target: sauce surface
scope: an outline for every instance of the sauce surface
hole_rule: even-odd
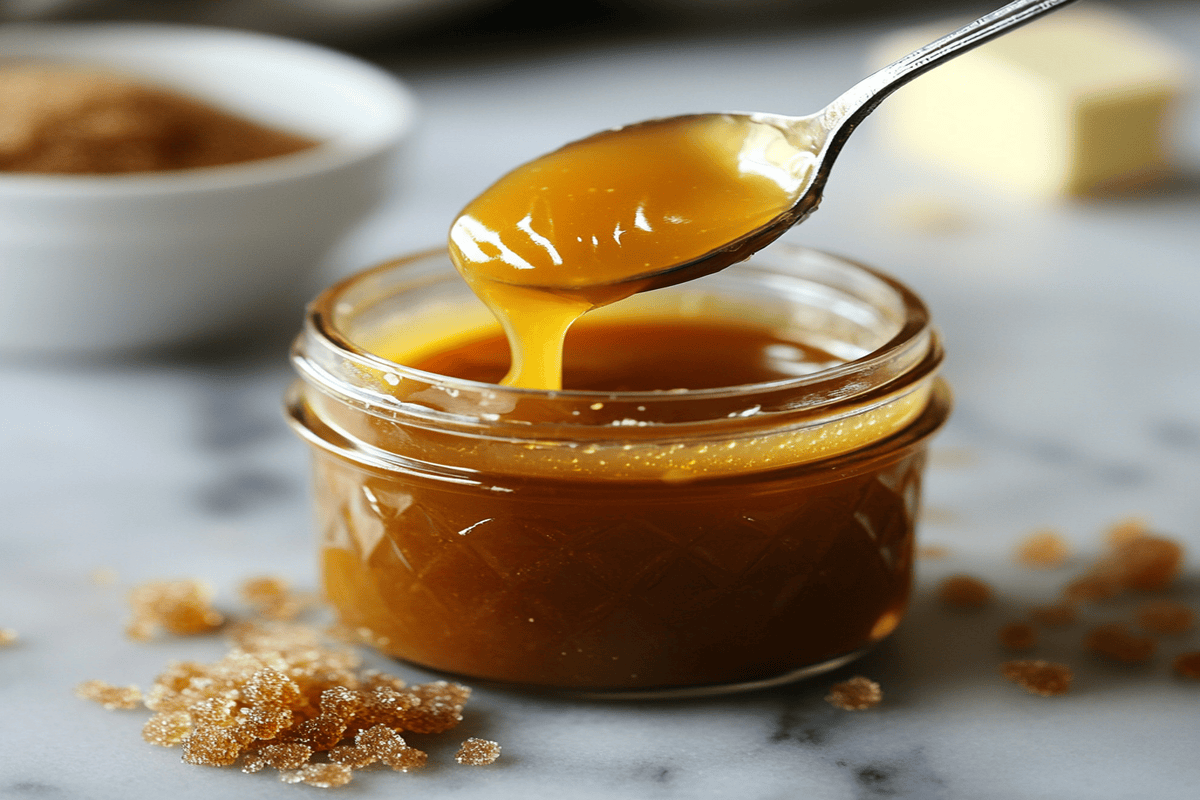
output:
[[[566,329],[585,312],[648,288],[650,276],[699,257],[761,227],[791,206],[807,182],[807,172],[793,168],[798,152],[777,127],[743,118],[703,116],[671,119],[600,133],[530,162],[504,176],[463,210],[450,229],[450,253],[459,271],[503,325],[512,351],[512,367],[502,382],[508,385],[553,390],[561,388],[561,348]]]
[[[567,334],[564,348],[563,388],[574,391],[652,391],[691,390],[764,383],[804,375],[844,363],[830,354],[761,329],[718,320],[680,319],[657,321],[593,321],[585,317]],[[413,367],[442,375],[488,383],[497,383],[508,370],[510,357],[507,340],[500,334],[457,344],[410,363]]]

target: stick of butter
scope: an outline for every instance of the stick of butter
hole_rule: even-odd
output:
[[[1125,13],[1103,6],[1077,5],[1052,14],[966,54],[903,87],[876,112],[885,136],[902,151],[1024,194],[1044,198],[1099,194],[1148,184],[1170,172],[1169,119],[1189,80],[1186,59]],[[949,22],[942,26],[897,32],[881,42],[871,58],[878,68],[957,27]]]

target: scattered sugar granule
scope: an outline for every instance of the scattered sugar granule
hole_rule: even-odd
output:
[[[306,745],[295,742],[264,745],[246,754],[243,760],[243,771],[250,773],[259,771],[267,766],[282,770],[297,770],[307,764],[313,753],[312,749]]]
[[[1115,547],[1112,558],[1116,563],[1122,585],[1126,588],[1142,591],[1152,591],[1164,589],[1172,583],[1181,571],[1183,559],[1183,548],[1172,540],[1157,536],[1143,535]]]
[[[1102,566],[1068,583],[1063,591],[1063,595],[1069,602],[1093,602],[1112,599],[1122,592],[1120,576],[1106,565]]]
[[[1067,665],[1041,660],[1014,660],[1002,663],[999,669],[1004,677],[1022,687],[1032,694],[1043,696],[1053,696],[1065,694],[1070,690],[1073,678],[1073,672]]]
[[[1182,677],[1194,680],[1200,680],[1200,651],[1183,652],[1173,660],[1172,667],[1176,674]]]
[[[210,606],[213,594],[211,587],[201,581],[189,580],[147,582],[136,587],[130,593],[129,600],[133,613],[133,617],[126,629],[127,635],[136,640],[149,640],[158,628],[175,635],[191,635],[210,632],[224,623],[224,617]]]
[[[280,772],[280,778],[283,782],[293,784],[300,783],[319,788],[332,788],[347,785],[353,778],[353,770],[349,767],[335,763],[315,763],[306,765],[298,770]]]
[[[918,548],[917,553],[917,558],[932,560],[938,560],[947,558],[950,554],[950,549],[943,545],[925,545]]]
[[[1064,627],[1075,623],[1078,617],[1078,612],[1074,606],[1065,603],[1033,608],[1029,611],[1031,619],[1038,623],[1051,627]]]
[[[1110,623],[1095,628],[1089,632],[1084,642],[1085,648],[1105,658],[1123,663],[1139,663],[1147,661],[1153,656],[1156,646],[1155,639],[1132,634],[1125,625],[1118,623]]]
[[[19,637],[16,630],[8,628],[0,628],[0,647],[8,646],[16,642]]]
[[[1070,549],[1066,540],[1056,531],[1046,529],[1032,532],[1018,543],[1016,558],[1018,562],[1026,566],[1036,568],[1053,568],[1061,566],[1070,558]]]
[[[978,608],[987,604],[992,599],[992,589],[988,584],[977,578],[967,575],[954,575],[943,580],[939,588],[939,598],[948,605],[960,608]]]
[[[329,757],[331,762],[342,764],[354,769],[360,769],[375,763],[378,759],[374,753],[367,749],[361,748],[355,745],[340,745],[329,750]]]
[[[1150,530],[1146,519],[1139,517],[1130,517],[1118,521],[1109,526],[1105,533],[1105,540],[1108,545],[1113,548],[1119,547],[1141,537],[1149,534]]]
[[[428,754],[409,746],[398,732],[382,724],[378,724],[359,732],[355,739],[355,746],[361,751],[372,756],[377,760],[397,771],[405,772],[410,769],[419,768],[425,765]]]
[[[1068,584],[1064,590],[1064,596],[1069,600],[1077,602],[1090,602],[1109,599],[1128,589],[1140,591],[1153,591],[1167,588],[1179,574],[1183,560],[1183,549],[1178,543],[1163,537],[1151,535],[1142,520],[1126,520],[1112,527],[1106,537],[1110,550],[1083,575]]]
[[[349,781],[354,770],[379,762],[401,772],[425,766],[428,754],[405,743],[402,732],[437,733],[457,726],[471,690],[458,684],[442,681],[408,687],[401,679],[371,671],[359,671],[360,659],[355,650],[330,644],[311,626],[275,622],[234,626],[231,631],[235,644],[222,660],[209,664],[188,661],[170,663],[146,694],[145,705],[156,713],[144,724],[143,737],[153,745],[181,748],[184,762],[212,766],[240,766],[245,773],[274,768],[284,781],[322,787],[340,786]]]
[[[296,619],[310,603],[308,598],[292,591],[290,584],[286,579],[270,576],[258,576],[246,580],[239,586],[239,594],[242,600],[252,607],[258,615],[267,619],[287,621]]]
[[[1141,604],[1135,611],[1135,618],[1139,627],[1153,633],[1170,635],[1184,633],[1193,627],[1195,615],[1193,609],[1180,602],[1168,600],[1155,600]]]
[[[499,744],[493,741],[472,737],[463,742],[454,759],[460,764],[475,766],[482,766],[494,763],[499,757],[501,748]]]
[[[173,747],[179,745],[192,732],[192,716],[185,710],[159,711],[145,723],[142,730],[143,739],[150,744],[165,747]]]
[[[442,681],[437,681],[412,687],[410,691],[420,700],[404,715],[402,728],[417,733],[440,733],[455,727],[462,719],[462,711],[471,693],[470,689],[459,684]]]
[[[100,703],[105,708],[110,710],[121,709],[132,709],[142,705],[142,694],[139,688],[134,685],[119,687],[100,680],[90,680],[76,686],[74,692],[80,698]]]
[[[878,705],[882,700],[882,692],[879,684],[867,678],[860,676],[856,676],[846,681],[834,684],[826,698],[827,702],[840,709],[854,711],[868,709]]]
[[[1013,622],[1002,627],[997,635],[1003,648],[1014,651],[1025,651],[1034,648],[1037,643],[1037,633],[1031,624],[1021,622]]]

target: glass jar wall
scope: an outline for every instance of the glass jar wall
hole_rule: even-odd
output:
[[[324,590],[344,622],[381,651],[435,671],[504,684],[615,696],[710,693],[779,683],[837,667],[889,634],[903,617],[911,581],[913,541],[926,443],[949,413],[949,392],[937,376],[942,351],[923,303],[900,283],[858,264],[819,252],[776,245],[747,262],[701,280],[641,295],[598,312],[598,325],[636,322],[645,330],[679,320],[755,329],[821,358],[789,362],[789,374],[759,383],[678,390],[540,392],[439,375],[413,368],[432,353],[487,334],[495,326],[441,253],[422,254],[359,274],[329,289],[314,302],[293,355],[300,377],[286,400],[292,425],[313,447]]]

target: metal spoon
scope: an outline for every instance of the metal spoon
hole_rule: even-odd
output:
[[[782,141],[771,166],[780,168],[795,188],[789,196],[795,198],[790,207],[772,219],[695,258],[641,272],[588,280],[588,288],[574,282],[571,289],[614,289],[613,300],[626,294],[620,287],[638,285],[630,291],[642,291],[687,281],[717,271],[748,257],[803,220],[817,208],[834,161],[856,126],[895,90],[920,75],[954,57],[1074,0],[1017,0],[905,56],[865,78],[820,111],[808,116],[798,117],[761,113],[706,114],[646,121],[592,137],[619,136],[626,132],[641,133],[655,126],[712,122],[762,132]],[[540,270],[516,271],[499,281],[556,288],[553,283],[542,283]]]
[[[459,269],[476,290],[486,295],[530,289],[573,298],[585,308],[610,303],[637,292],[692,280],[746,259],[817,209],[834,161],[858,124],[897,88],[939,64],[1074,0],[1017,0],[869,75],[816,114],[800,117],[761,113],[700,114],[651,120],[599,133],[516,168],[468,205],[450,228],[450,250]]]
[[[899,59],[862,80],[817,113],[801,117],[761,113],[722,115],[735,119],[741,118],[778,128],[797,148],[812,153],[812,160],[800,159],[797,163],[810,171],[807,184],[792,207],[768,223],[698,258],[628,279],[649,281],[645,288],[659,288],[703,276],[743,260],[779,237],[791,227],[807,218],[819,205],[832,165],[852,132],[892,92],[922,74],[956,56],[1075,0],[1017,0]]]

